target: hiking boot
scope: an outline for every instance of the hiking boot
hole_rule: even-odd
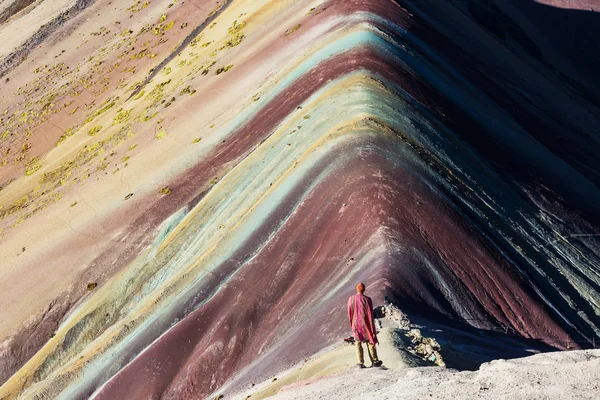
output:
[[[361,369],[366,368],[364,364],[359,363],[355,365],[358,367],[357,368]]]
[[[379,360],[373,363],[372,364],[373,367],[381,367],[383,363],[381,362],[383,361]]]

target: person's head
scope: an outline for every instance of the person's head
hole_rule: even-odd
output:
[[[359,283],[358,285],[357,283],[356,289],[357,293],[363,294],[365,290],[365,285],[363,283]]]

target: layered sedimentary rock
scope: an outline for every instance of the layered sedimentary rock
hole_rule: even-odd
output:
[[[220,390],[235,390],[304,359],[346,335],[345,300],[359,280],[378,304],[386,297],[412,316],[425,318],[433,326],[503,332],[510,340],[533,339],[545,348],[587,347],[599,336],[600,314],[598,129],[600,122],[598,16],[581,2],[332,0],[299,2],[282,0],[164,1],[96,0],[43,12],[48,2],[14,5],[1,28],[4,37],[37,12],[29,37],[15,38],[3,50],[2,129],[0,147],[0,291],[3,297],[0,312],[0,398],[201,398]]]

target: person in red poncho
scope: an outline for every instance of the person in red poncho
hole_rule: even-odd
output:
[[[378,367],[382,365],[382,361],[378,360],[376,346],[378,342],[375,329],[375,324],[373,314],[373,307],[371,298],[364,295],[365,287],[364,283],[359,283],[356,287],[357,294],[351,296],[348,300],[348,314],[355,342],[359,368],[365,368],[364,363],[364,359],[362,343],[367,343],[369,354],[371,360],[372,366]]]

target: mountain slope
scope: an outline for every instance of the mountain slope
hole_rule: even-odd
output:
[[[36,12],[43,16],[27,24],[34,46],[18,39],[4,50],[0,155],[0,290],[2,297],[0,336],[0,398],[199,398],[227,384],[241,386],[282,370],[340,340],[347,332],[345,302],[356,282],[363,280],[377,305],[387,297],[460,349],[471,367],[503,353],[505,345],[543,350],[589,347],[600,332],[598,127],[600,123],[597,45],[598,17],[595,12],[553,7],[530,1],[395,1],[389,0],[267,1],[98,1],[64,5],[78,7],[42,36],[38,35],[56,15],[47,2],[32,3],[3,22],[0,32],[4,36]],[[557,20],[572,34],[558,35],[551,32]]]

